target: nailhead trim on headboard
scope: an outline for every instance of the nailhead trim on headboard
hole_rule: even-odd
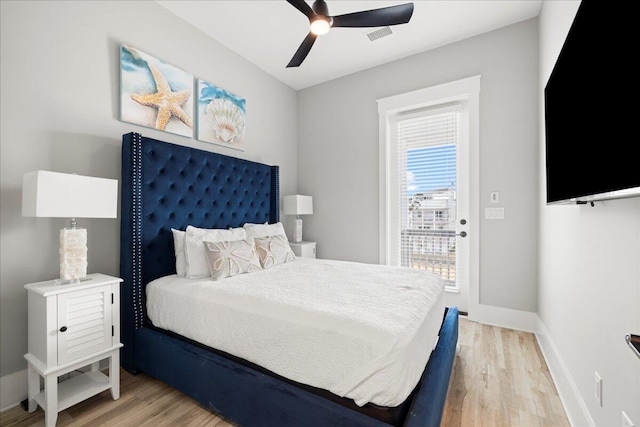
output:
[[[271,207],[270,205],[271,213],[271,223],[275,223],[280,221],[279,205],[280,201],[279,173],[279,166],[271,166],[272,181],[271,188],[274,193],[271,198]]]
[[[121,336],[123,344],[122,359],[123,366],[132,367],[135,350],[135,330],[143,328],[146,322],[145,285],[153,279],[176,272],[171,227],[184,230],[188,224],[204,228],[224,228],[241,226],[246,222],[262,223],[266,221],[273,223],[280,221],[279,167],[259,163],[144,137],[140,134],[132,132],[124,135],[122,149],[121,226],[120,270],[123,281],[121,287]]]
[[[134,298],[133,305],[135,317],[135,329],[142,328],[144,320],[141,293],[142,291],[142,136],[138,133],[133,133],[133,140],[132,145],[133,157],[132,161],[133,169],[133,195],[134,205],[132,234],[133,252],[133,281],[132,285],[134,290],[133,297]]]

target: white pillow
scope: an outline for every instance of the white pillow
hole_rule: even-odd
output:
[[[259,224],[247,223],[242,227],[246,230],[247,238],[259,238],[280,235],[286,235],[284,228],[281,222],[273,224],[264,223],[266,224]]]
[[[261,267],[265,269],[288,262],[296,260],[296,258],[285,235],[278,235],[254,239],[256,251],[258,255]]]
[[[178,276],[182,277],[186,277],[186,262],[184,248],[184,241],[186,232],[178,230],[172,228],[171,230],[173,235],[174,247],[176,263],[176,272]]]
[[[211,242],[232,241],[243,240],[247,239],[246,233],[243,228],[223,229],[202,229],[191,226],[187,226],[186,230],[184,247],[185,249],[186,271],[186,277],[192,279],[210,277],[210,272],[203,242],[206,241]]]
[[[253,241],[243,240],[232,241],[212,242],[205,241],[204,246],[210,272],[212,279],[217,281],[225,278],[241,274],[254,272],[262,269]]]

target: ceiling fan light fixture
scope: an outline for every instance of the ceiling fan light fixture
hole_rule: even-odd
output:
[[[330,30],[331,26],[331,22],[330,18],[320,16],[311,21],[310,30],[314,35],[321,35],[325,34]]]
[[[319,35],[325,34],[333,27],[361,28],[370,27],[383,27],[408,23],[414,11],[414,3],[403,4],[333,16],[329,14],[328,8],[325,0],[315,0],[310,7],[306,0],[285,0],[307,17],[310,24],[310,31],[298,48],[291,60],[287,65],[287,68],[300,66],[308,54]]]

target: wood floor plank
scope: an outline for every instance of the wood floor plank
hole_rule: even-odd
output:
[[[473,426],[502,426],[545,427],[570,426],[547,367],[533,334],[485,325],[480,325],[461,317],[459,346],[442,422],[442,427]]]
[[[569,423],[547,366],[533,334],[475,323],[461,316],[457,351],[442,420],[442,427],[569,427]],[[162,427],[175,426],[198,427],[241,427],[209,410],[182,393],[159,381],[144,374],[132,375],[121,369],[121,395],[119,400],[113,402],[109,391],[104,392],[59,413],[57,425],[61,427],[107,426],[124,427]],[[28,413],[18,406],[0,413],[0,427],[44,427],[44,413],[40,407],[33,413]]]

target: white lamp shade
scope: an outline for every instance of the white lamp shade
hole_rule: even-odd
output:
[[[313,205],[312,196],[298,195],[284,196],[284,215],[300,215],[313,214]]]
[[[44,171],[32,171],[24,174],[23,179],[22,204],[22,215],[34,217],[93,218],[117,218],[118,180]]]

